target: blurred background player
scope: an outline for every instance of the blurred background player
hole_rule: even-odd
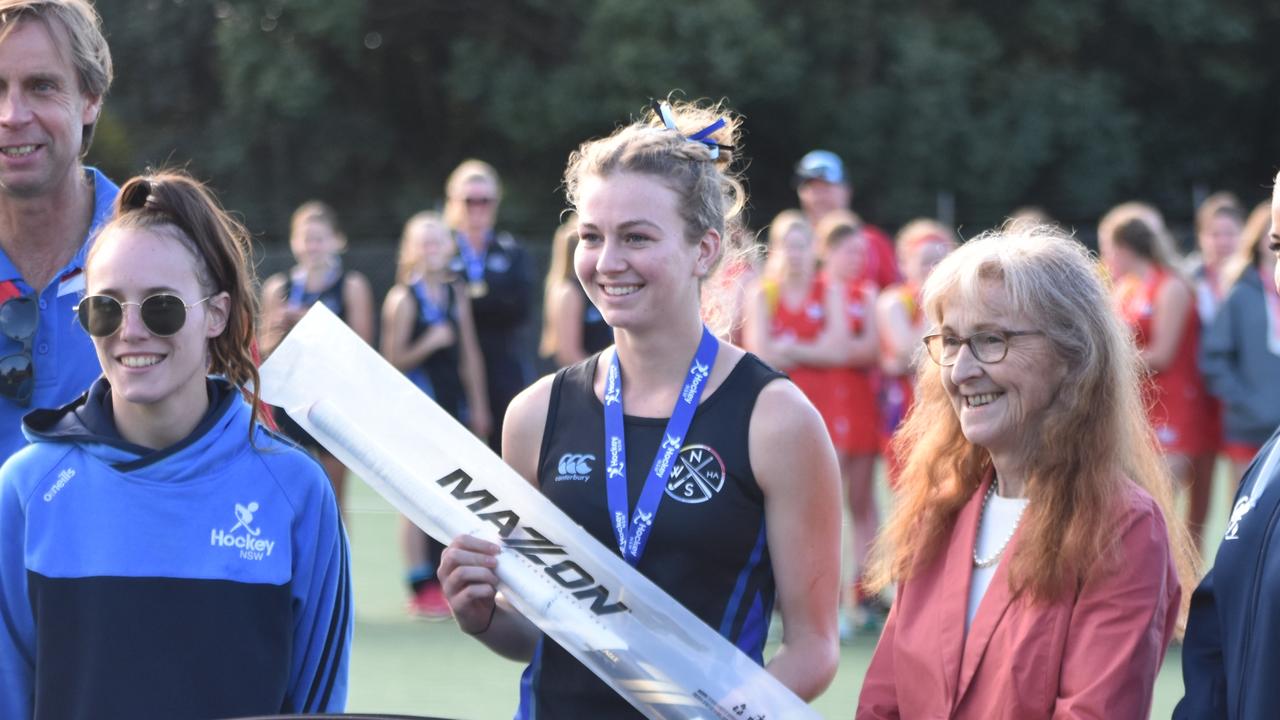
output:
[[[402,234],[397,265],[397,282],[388,293],[382,309],[381,352],[388,362],[405,373],[453,417],[470,428],[479,438],[486,439],[492,425],[484,375],[484,360],[481,356],[466,286],[448,267],[457,250],[451,234],[439,214],[421,211],[406,222]],[[442,545],[429,537],[403,516],[400,532],[411,595],[409,613],[428,619],[446,619],[451,615],[436,576]]]
[[[268,278],[262,287],[260,346],[265,359],[314,303],[321,303],[350,326],[365,342],[372,343],[374,330],[374,300],[369,282],[361,272],[344,268],[341,256],[348,244],[332,208],[320,201],[309,201],[298,207],[291,217],[289,243],[296,265],[286,273],[278,273]],[[343,504],[346,467],[284,412],[276,408],[273,417],[283,433],[316,456],[324,466],[341,508]]]

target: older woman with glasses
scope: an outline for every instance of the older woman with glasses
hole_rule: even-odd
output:
[[[894,513],[878,539],[870,577],[873,587],[897,583],[898,595],[866,676],[856,715],[861,720],[906,717],[982,718],[1147,717],[1154,679],[1181,615],[1182,583],[1194,581],[1191,550],[1181,523],[1167,524],[1171,483],[1142,408],[1139,357],[1125,328],[1112,310],[1090,255],[1074,241],[1050,228],[1022,226],[984,235],[965,244],[939,264],[923,287],[923,308],[934,329],[924,342],[931,361],[918,369],[918,398],[894,441],[905,460]]]

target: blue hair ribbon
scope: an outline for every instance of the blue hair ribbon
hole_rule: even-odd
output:
[[[713,133],[726,125],[725,118],[720,118],[711,124],[690,136],[680,135],[684,139],[706,145],[710,151],[710,159],[714,160],[718,159],[720,149],[733,151],[733,146],[719,144],[709,138]],[[680,134],[671,112],[671,106],[665,101],[654,101],[653,106],[654,112],[668,129],[675,131]]]

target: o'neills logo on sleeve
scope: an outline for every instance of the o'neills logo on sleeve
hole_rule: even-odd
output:
[[[259,561],[271,555],[276,541],[259,537],[263,529],[253,527],[254,515],[260,508],[258,502],[251,502],[246,505],[235,503],[234,512],[237,521],[228,531],[217,528],[211,530],[210,546],[237,549],[241,559]]]

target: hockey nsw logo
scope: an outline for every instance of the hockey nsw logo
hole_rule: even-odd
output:
[[[724,486],[726,471],[724,462],[715,450],[706,445],[694,444],[685,447],[680,451],[666,484],[666,493],[669,498],[688,504],[700,504],[711,500]]]
[[[691,376],[684,387],[681,395],[682,399],[685,403],[692,403],[699,389],[709,376],[710,372],[710,367],[703,363],[699,362],[695,359],[693,367],[691,369]]]
[[[210,545],[214,547],[230,548],[238,550],[240,558],[245,560],[260,561],[266,557],[270,557],[276,541],[261,537],[262,529],[253,525],[256,512],[261,508],[257,502],[251,502],[246,505],[236,503],[234,507],[235,524],[227,530],[212,528]]]
[[[589,480],[592,469],[592,465],[596,460],[596,456],[592,454],[566,453],[560,457],[557,467],[558,475],[553,479],[558,482],[568,481],[585,482]]]

